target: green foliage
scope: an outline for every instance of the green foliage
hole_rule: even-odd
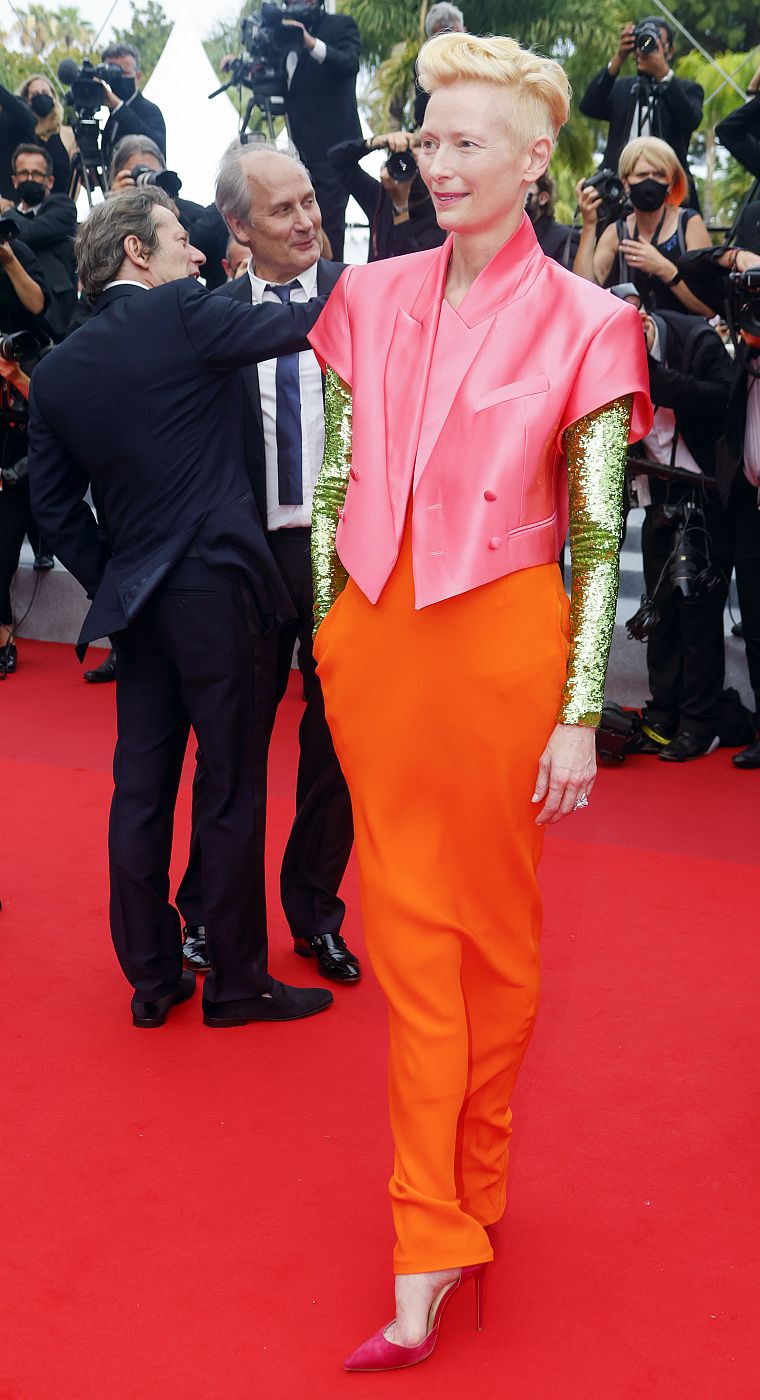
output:
[[[127,27],[114,30],[114,40],[123,43],[129,43],[138,49],[141,58],[142,84],[145,85],[162,52],[168,38],[172,25],[161,5],[157,0],[149,0],[144,4],[139,4],[132,0],[130,21]]]

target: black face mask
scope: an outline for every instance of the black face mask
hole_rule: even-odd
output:
[[[27,205],[31,207],[39,205],[44,199],[47,192],[45,186],[32,180],[23,180],[16,188],[16,196]]]
[[[653,212],[661,208],[664,203],[668,193],[668,186],[657,180],[648,178],[636,183],[631,184],[629,188],[629,198],[635,209],[644,212]]]
[[[113,91],[117,97],[126,102],[132,97],[136,90],[136,78],[124,76],[118,79],[113,79],[110,84]]]
[[[54,105],[53,99],[49,94],[39,93],[33,96],[29,101],[32,109],[38,117],[43,118],[47,116],[53,111]]]

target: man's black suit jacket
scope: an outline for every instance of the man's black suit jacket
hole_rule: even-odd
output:
[[[123,103],[119,109],[111,113],[103,130],[102,143],[104,158],[107,164],[116,144],[124,135],[147,136],[157,144],[165,157],[166,153],[166,132],[163,114],[158,106],[146,99],[139,90],[128,103]]]
[[[313,24],[312,33],[326,44],[326,58],[320,65],[305,48],[301,52],[288,91],[288,116],[292,138],[306,164],[325,160],[327,149],[337,142],[362,135],[356,100],[356,80],[359,69],[361,40],[357,23],[350,15],[332,15],[321,13]]]
[[[29,473],[34,514],[52,550],[94,599],[79,638],[80,655],[92,639],[121,630],[133,619],[173,566],[193,547],[209,567],[252,587],[263,613],[291,616],[291,602],[267,545],[246,468],[242,425],[245,390],[237,371],[246,363],[307,348],[306,336],[324,304],[317,299],[306,305],[243,307],[214,296],[188,278],[149,290],[123,282],[103,292],[89,321],[42,360],[33,377],[30,396]],[[100,517],[100,527],[84,498],[90,484]]]
[[[760,94],[731,113],[715,126],[715,136],[755,179],[760,179]]]
[[[633,90],[637,79],[633,77],[613,77],[605,66],[592,80],[579,104],[581,112],[589,118],[607,121],[609,125],[608,138],[603,160],[604,167],[617,171],[620,154],[627,140],[636,103],[636,96]],[[698,127],[702,117],[704,94],[703,88],[695,82],[674,76],[669,82],[658,87],[659,130],[652,133],[660,136],[672,147],[683,167],[688,173],[688,150],[691,134]]]
[[[65,333],[75,308],[77,279],[74,244],[77,228],[77,214],[75,202],[63,194],[50,194],[33,214],[25,214],[17,209],[8,210],[4,217],[12,220],[18,229],[20,237],[35,253],[43,272],[50,295],[50,302],[46,310],[46,319],[54,336],[59,337]]]
[[[252,364],[240,370],[239,377],[245,389],[245,405],[243,425],[247,466],[260,516],[266,529],[267,515],[265,442],[258,372],[256,365]],[[252,291],[250,279],[246,274],[216,289],[213,296],[230,298],[243,305],[252,306]],[[317,294],[322,296],[331,292],[344,268],[344,264],[320,259],[317,266]]]

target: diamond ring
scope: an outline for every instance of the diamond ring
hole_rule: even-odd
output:
[[[584,793],[580,793],[575,803],[573,810],[580,810],[588,807],[589,803],[587,795]]]

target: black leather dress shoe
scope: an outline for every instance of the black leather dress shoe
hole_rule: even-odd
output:
[[[205,927],[201,925],[197,926],[185,925],[183,929],[183,963],[186,968],[196,973],[205,974],[210,968],[205,938]]]
[[[281,1022],[304,1018],[327,1009],[333,1002],[332,993],[322,989],[293,987],[270,978],[269,993],[257,997],[223,1003],[203,1003],[203,1019],[206,1026],[220,1028],[239,1026],[258,1021]]]
[[[53,556],[48,553],[44,552],[36,555],[33,562],[33,570],[40,572],[49,571],[55,568],[55,561]]]
[[[358,982],[361,977],[361,968],[358,959],[351,953],[342,937],[338,934],[322,934],[309,938],[295,938],[294,943],[294,951],[301,957],[308,958],[312,956],[316,959],[322,976],[327,979],[347,983]]]
[[[720,741],[718,736],[701,736],[687,730],[682,730],[676,736],[663,750],[660,755],[661,761],[682,762],[712,753],[719,747]]]
[[[132,1011],[133,1025],[140,1028],[155,1028],[164,1024],[172,1007],[189,999],[195,991],[195,975],[189,971],[183,971],[180,982],[174,992],[158,999],[145,1001],[138,999],[137,994],[133,995],[131,1006]]]
[[[744,749],[732,756],[732,762],[734,766],[740,769],[756,769],[760,768],[760,736]]]
[[[116,680],[116,656],[115,651],[111,650],[108,654],[107,658],[97,667],[84,672],[84,680],[90,683],[101,683],[112,682]]]

